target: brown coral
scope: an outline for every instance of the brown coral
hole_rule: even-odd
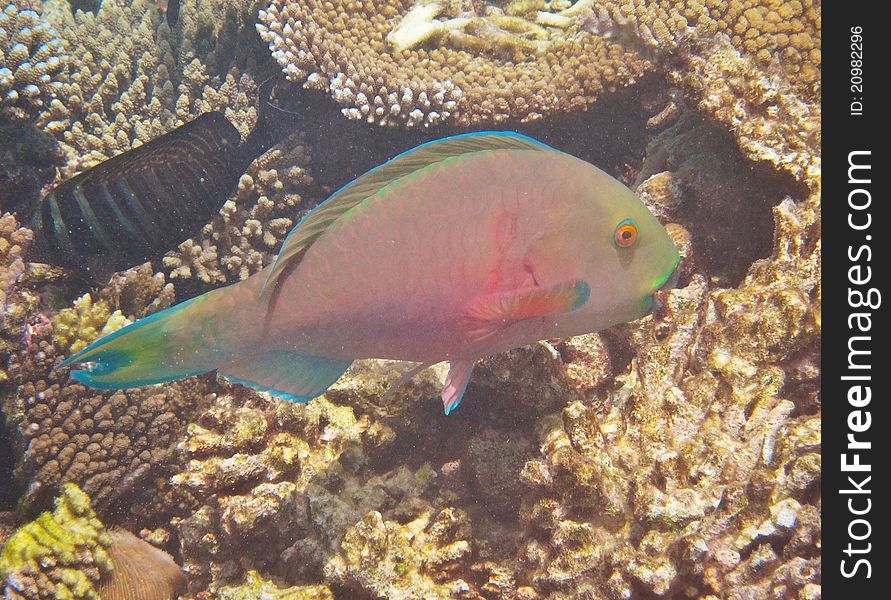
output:
[[[71,73],[58,97],[38,115],[38,123],[59,140],[68,161],[62,175],[68,176],[159,136],[208,110],[221,110],[246,135],[256,118],[254,82],[248,75],[239,75],[236,68],[254,65],[252,48],[237,33],[248,18],[248,8],[239,3],[206,3],[197,1],[185,3],[176,30],[169,29],[154,4],[144,0],[132,2],[109,0],[102,3],[97,12],[83,11],[72,12],[65,2],[49,3],[46,18],[62,33],[61,40],[77,69]],[[200,29],[206,33],[199,53],[183,35]]]
[[[67,371],[53,369],[63,358],[55,345],[52,326],[47,324],[34,334],[29,344],[10,357],[10,376],[19,386],[4,402],[3,411],[19,453],[15,476],[27,486],[23,502],[26,506],[41,499],[47,490],[63,482],[74,482],[90,494],[97,509],[102,512],[125,494],[131,494],[172,456],[173,446],[182,434],[181,415],[200,408],[202,398],[209,393],[205,380],[189,380],[163,387],[157,386],[127,391],[103,392],[92,390],[70,380]]]
[[[671,2],[660,0],[635,0],[631,2],[614,0],[598,1],[582,0],[579,5],[588,4],[594,27],[606,35],[621,35],[621,29],[631,29],[639,42],[664,50],[672,50],[691,37],[703,39],[723,32],[736,50],[753,59],[760,70],[765,71],[778,66],[788,78],[813,97],[819,89],[821,56],[820,47],[821,20],[820,3],[813,0],[792,1],[772,0],[739,0],[732,2],[713,2],[701,0],[686,0],[682,2]]]
[[[447,122],[464,126],[518,120],[534,120],[550,112],[581,109],[603,95],[631,84],[650,68],[649,62],[615,44],[584,30],[569,17],[542,45],[532,43],[533,48],[524,49],[532,31],[543,27],[516,16],[502,15],[502,20],[475,13],[472,3],[422,2],[413,8],[412,0],[394,0],[385,4],[366,2],[295,2],[288,0],[272,0],[260,14],[258,29],[287,76],[294,81],[307,81],[307,86],[328,91],[343,108],[345,116],[377,123],[407,126],[430,125]],[[477,50],[479,35],[461,33],[470,50],[457,48],[435,42],[398,50],[387,39],[411,10],[423,10],[434,6],[429,20],[454,9],[456,19],[469,12],[485,31],[499,30],[511,51]]]
[[[563,423],[545,436],[542,459],[527,463],[522,475],[536,491],[522,513],[527,530],[519,555],[524,575],[519,578],[543,596],[574,590],[596,596],[625,597],[639,593],[667,597],[680,593],[699,595],[722,594],[729,586],[758,596],[779,588],[789,595],[819,586],[819,547],[812,514],[818,509],[819,421],[814,368],[802,370],[802,365],[813,365],[818,350],[819,244],[812,241],[818,219],[816,195],[798,203],[786,200],[774,209],[776,235],[772,257],[755,263],[739,289],[710,290],[703,277],[696,274],[685,288],[670,293],[661,312],[628,328],[634,356],[621,388],[608,395],[608,412],[576,402],[563,411]]]

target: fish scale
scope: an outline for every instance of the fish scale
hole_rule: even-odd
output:
[[[460,403],[477,358],[545,339],[588,333],[643,316],[653,305],[653,296],[676,269],[680,257],[663,227],[630,190],[592,165],[517,133],[487,132],[438,140],[400,155],[343,188],[307,216],[289,235],[274,264],[244,281],[212,292],[133,324],[91,345],[61,365],[88,364],[71,375],[89,385],[113,389],[176,379],[215,368],[230,380],[302,402],[324,392],[358,358],[386,358],[431,363],[448,360],[451,366],[441,396],[447,415]],[[636,234],[632,245],[619,236],[631,226]]]

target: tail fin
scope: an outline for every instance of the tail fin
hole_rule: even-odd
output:
[[[99,340],[61,363],[57,368],[75,365],[86,365],[86,369],[71,371],[72,378],[93,387],[107,389],[119,389],[137,387],[179,379],[209,371],[226,362],[240,350],[239,344],[228,344],[238,332],[218,332],[214,322],[218,311],[212,309],[218,304],[208,297],[224,290],[217,290],[145,318]]]

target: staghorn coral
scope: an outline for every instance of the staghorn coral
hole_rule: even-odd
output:
[[[360,2],[325,3],[272,0],[260,14],[258,30],[287,77],[312,88],[327,90],[343,108],[346,117],[389,125],[414,127],[448,123],[463,126],[537,119],[548,113],[582,109],[601,96],[633,83],[653,66],[647,60],[581,28],[571,16],[559,27],[543,26],[517,15],[475,14],[473,3],[419,2],[395,0],[384,5]],[[442,44],[439,39],[414,47],[425,39],[418,27],[441,31],[445,26],[435,19],[440,13],[467,21],[470,31],[453,31]],[[451,47],[457,40],[464,48]],[[411,12],[409,23],[402,21]]]
[[[39,13],[32,8],[32,3],[21,0],[3,0],[0,4],[0,118],[25,119],[32,117],[54,100],[61,97],[67,79],[69,58],[53,27],[43,19]]]
[[[16,531],[4,547],[0,559],[0,573],[5,598],[22,599],[54,598],[99,599],[93,585],[112,572],[113,566],[108,551],[112,541],[92,509],[89,497],[73,484],[65,484],[55,500],[53,513],[46,512]]]

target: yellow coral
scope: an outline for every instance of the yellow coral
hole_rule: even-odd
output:
[[[81,350],[100,337],[107,335],[131,323],[118,309],[112,313],[107,303],[102,300],[94,303],[90,294],[88,293],[74,301],[73,307],[59,312],[52,320],[55,338],[59,347],[73,353]]]
[[[34,594],[28,597],[48,597],[99,600],[94,585],[101,577],[112,572],[113,568],[108,551],[112,541],[92,509],[89,497],[74,484],[69,483],[62,485],[59,496],[55,499],[53,512],[42,513],[38,518],[18,529],[8,541],[0,555],[0,578],[22,592]]]

